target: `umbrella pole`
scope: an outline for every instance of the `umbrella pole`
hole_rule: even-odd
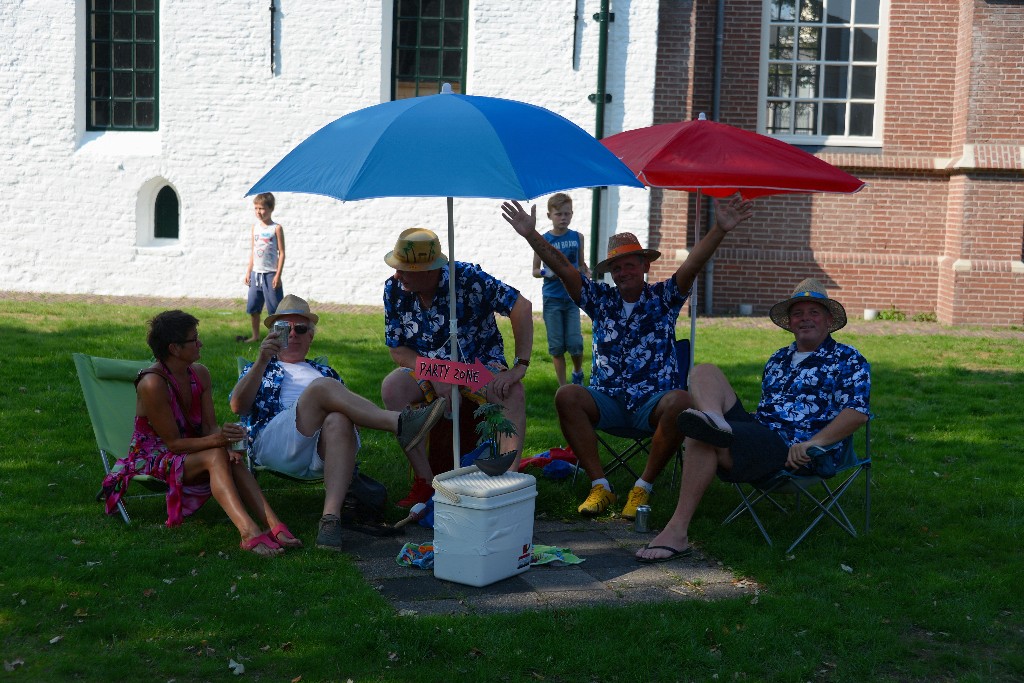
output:
[[[449,298],[450,340],[451,346],[450,355],[452,362],[460,362],[457,334],[458,330],[457,311],[457,296],[454,251],[453,197],[447,197],[449,282]],[[452,392],[449,397],[452,421],[452,437],[454,469],[459,469],[461,460],[460,437],[460,417],[461,395],[456,384],[451,386]]]
[[[689,347],[690,359],[689,365],[691,372],[694,364],[695,352],[695,345],[696,323],[697,316],[696,305],[699,276],[699,272],[695,277],[692,286],[689,300],[690,308],[690,343]],[[700,237],[700,226],[702,214],[701,206],[702,202],[702,194],[699,188],[696,194],[696,215],[693,245],[695,249]]]

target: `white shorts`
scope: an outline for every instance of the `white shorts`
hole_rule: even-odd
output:
[[[260,433],[253,445],[253,456],[258,464],[297,478],[318,478],[323,476],[324,463],[317,451],[320,433],[319,429],[312,436],[306,436],[299,432],[296,425],[296,403],[273,418]],[[355,432],[357,454],[361,443],[357,428]]]

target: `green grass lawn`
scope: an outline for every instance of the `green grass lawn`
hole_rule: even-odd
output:
[[[0,318],[8,361],[0,364],[0,656],[5,666],[0,678],[15,681],[94,680],[206,681],[230,679],[229,659],[246,666],[241,680],[298,681],[643,681],[647,680],[912,681],[1024,680],[1024,602],[1018,582],[1024,575],[1021,547],[1024,530],[1024,340],[935,335],[837,333],[837,339],[857,346],[873,365],[873,511],[871,533],[856,539],[824,527],[790,555],[768,547],[748,520],[719,525],[734,503],[732,488],[714,484],[691,528],[691,536],[707,553],[764,588],[756,598],[469,617],[398,617],[347,558],[309,549],[267,561],[238,550],[236,531],[213,500],[181,527],[167,530],[162,499],[134,502],[132,526],[104,515],[94,497],[103,474],[70,353],[75,352],[118,358],[147,359],[146,322],[158,309],[127,306],[6,302]],[[327,355],[352,389],[380,403],[379,382],[393,365],[383,343],[382,315],[324,314],[313,350]],[[721,364],[748,406],[756,402],[763,361],[788,339],[780,330],[737,329],[704,319],[698,330],[698,361]],[[236,336],[249,324],[240,307],[236,310],[196,310],[221,422],[231,418],[226,399],[235,377]],[[526,456],[563,443],[551,403],[556,384],[540,322],[527,383],[528,413]],[[405,494],[409,473],[393,437],[366,431],[362,456],[364,471],[386,483],[395,499]],[[320,490],[293,487],[273,490],[270,500],[294,531],[310,542],[322,502]],[[588,484],[539,480],[538,514],[573,517]],[[676,500],[666,476],[654,496],[654,526],[664,523]]]

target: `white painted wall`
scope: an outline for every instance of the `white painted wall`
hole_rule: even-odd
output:
[[[85,130],[85,2],[68,0],[4,0],[0,5],[0,191],[0,290],[123,295],[242,297],[252,210],[246,191],[272,165],[309,134],[346,113],[387,100],[389,90],[390,0],[347,2],[279,1],[277,73],[271,76],[268,2],[183,0],[161,3],[160,132],[88,134]],[[576,65],[572,61],[573,0],[471,0],[468,93],[522,100],[550,108],[593,133],[595,108],[586,97],[596,89],[599,0],[581,0]],[[392,273],[382,260],[402,228],[421,225],[445,235],[445,199],[383,199],[346,203],[308,195],[280,194],[274,218],[286,228],[285,291],[328,303],[380,304],[383,280]],[[606,110],[606,135],[650,124],[652,115],[658,3],[642,0],[617,0],[609,36],[608,90],[615,98]],[[519,289],[540,308],[540,282],[529,276],[533,253],[500,217],[498,200],[455,200],[456,258],[473,261]],[[161,178],[177,189],[181,205],[180,239],[172,245],[149,246],[138,238]],[[648,203],[643,189],[611,189],[602,231],[631,230],[646,240]],[[575,190],[575,227],[589,237],[591,192]],[[542,218],[545,198],[537,200]]]

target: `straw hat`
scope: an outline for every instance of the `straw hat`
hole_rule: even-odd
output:
[[[789,310],[793,304],[804,301],[810,301],[820,304],[828,309],[833,318],[829,333],[839,330],[847,324],[847,317],[844,307],[838,302],[828,297],[825,287],[818,281],[809,277],[798,284],[791,297],[772,306],[769,312],[770,319],[777,325],[790,332]]]
[[[274,314],[268,316],[264,321],[265,328],[271,328],[275,321],[286,315],[299,315],[305,317],[314,325],[318,323],[319,316],[311,312],[308,303],[303,299],[292,294],[289,294],[283,297]]]
[[[410,228],[400,234],[394,249],[385,256],[385,262],[394,269],[405,271],[428,271],[440,268],[447,264],[447,258],[441,251],[440,241],[435,233],[427,229],[419,228]]]
[[[630,255],[641,256],[651,262],[659,258],[661,254],[658,250],[642,248],[637,237],[631,233],[626,232],[610,235],[608,242],[607,257],[594,268],[594,275],[599,276],[607,272],[610,265],[615,259]]]

